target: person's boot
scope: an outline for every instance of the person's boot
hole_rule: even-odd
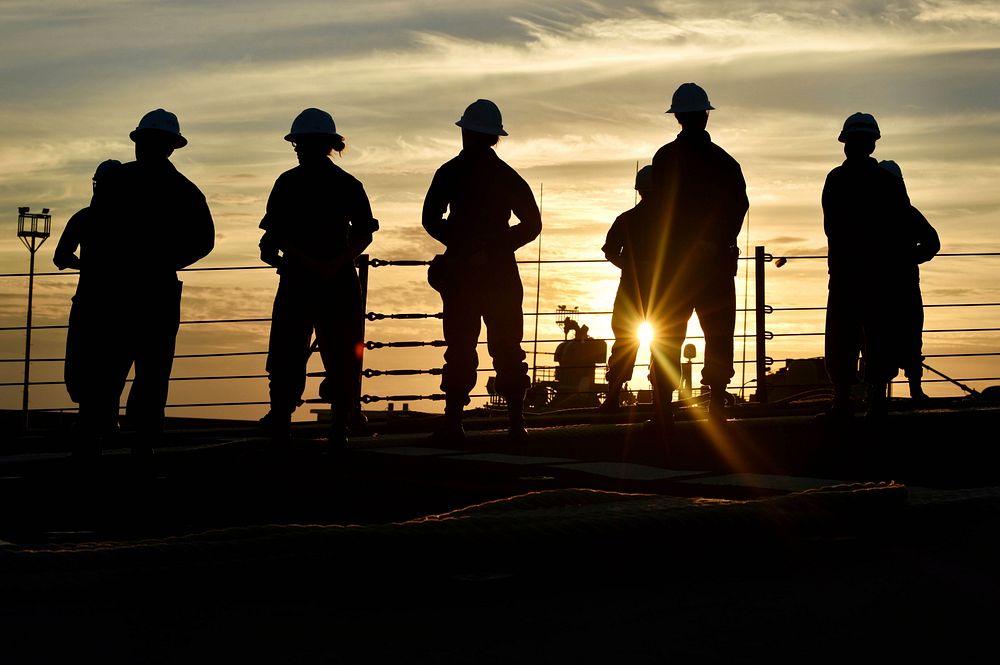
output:
[[[103,441],[100,420],[95,414],[96,409],[89,404],[82,404],[80,410],[78,419],[74,427],[71,437],[71,455],[74,460],[80,462],[91,462],[101,458],[103,447]]]
[[[135,437],[130,446],[130,452],[133,459],[142,462],[148,461],[154,454],[154,450],[160,443],[162,439],[162,431],[141,428],[135,433]]]
[[[825,425],[842,425],[852,420],[854,412],[854,408],[851,397],[851,390],[849,385],[843,385],[841,386],[835,386],[833,399],[825,409],[816,415],[814,419],[818,424]]]
[[[675,423],[672,402],[670,401],[658,401],[654,399],[654,405],[652,418],[645,423],[645,428],[654,438],[661,439],[670,435],[674,430]]]
[[[507,402],[509,425],[508,435],[511,440],[519,442],[525,440],[528,435],[525,425],[523,409],[524,396],[523,394],[512,396],[507,398]]]
[[[102,455],[103,443],[102,438],[94,431],[85,427],[79,427],[72,434],[72,439],[71,456],[75,461],[82,462],[93,462],[100,459]]]
[[[367,424],[367,420],[362,413],[358,402],[352,397],[338,399],[331,403],[331,421],[327,436],[328,451],[336,453],[346,452],[350,435],[359,433]]]
[[[348,427],[348,414],[334,412],[326,438],[327,446],[327,450],[332,453],[342,453],[347,451],[349,430]]]
[[[605,399],[598,409],[601,413],[618,413],[621,409],[621,385],[613,385],[608,388]]]
[[[446,403],[445,411],[444,415],[435,429],[429,438],[432,443],[443,443],[461,441],[465,440],[465,432],[462,425],[462,421],[464,410],[464,401],[454,400],[448,399]]]
[[[353,405],[351,411],[348,421],[348,427],[350,432],[356,435],[365,435],[368,431],[368,419],[359,405]]]
[[[909,385],[910,398],[915,402],[924,403],[928,402],[930,398],[922,389],[920,377],[918,377],[908,379]]]
[[[712,387],[710,392],[709,409],[709,419],[715,422],[724,422],[726,419],[726,404],[728,395],[726,390],[721,387]]]
[[[269,440],[268,447],[273,448],[285,448],[289,443],[291,438],[290,433],[291,413],[286,410],[280,409],[272,406],[271,410],[257,422]]]
[[[868,407],[864,417],[869,420],[883,420],[887,416],[888,408],[887,385],[874,383],[867,386],[868,400]]]

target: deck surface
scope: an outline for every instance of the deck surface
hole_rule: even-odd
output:
[[[822,660],[865,652],[873,657],[962,656],[993,645],[975,626],[998,611],[1000,472],[996,435],[1000,410],[988,406],[893,412],[884,423],[857,419],[833,429],[801,414],[738,418],[716,427],[699,418],[683,421],[667,439],[653,437],[641,423],[598,418],[534,419],[527,443],[512,444],[498,421],[471,421],[465,441],[429,441],[418,424],[372,425],[340,454],[325,449],[322,425],[302,425],[287,449],[269,450],[253,428],[219,427],[172,431],[149,461],[133,460],[126,448],[107,450],[100,460],[82,465],[67,455],[59,437],[39,435],[0,459],[0,500],[5,508],[0,530],[0,630],[21,662],[51,662],[56,657],[85,653],[112,662],[384,662],[443,663],[662,662],[668,659],[752,662],[768,659]]]

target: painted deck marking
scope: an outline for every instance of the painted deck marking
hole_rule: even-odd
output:
[[[680,470],[674,470],[632,463],[612,462],[578,462],[569,464],[553,465],[559,468],[570,469],[607,477],[626,480],[663,480],[686,476],[696,475],[704,472]]]
[[[429,456],[452,455],[461,454],[462,451],[454,450],[422,447],[401,446],[397,447],[377,448],[365,449],[365,452],[370,452],[408,456]]]
[[[478,453],[474,454],[456,455],[456,459],[524,465],[554,465],[564,463],[574,462],[575,460],[568,458],[527,456],[496,453]]]

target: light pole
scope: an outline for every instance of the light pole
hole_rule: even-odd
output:
[[[28,295],[26,321],[22,408],[22,426],[24,431],[28,429],[31,338],[32,321],[33,283],[35,259],[35,253],[50,235],[51,229],[51,216],[48,208],[43,208],[41,213],[30,213],[30,207],[18,207],[18,228],[17,235],[30,253]]]

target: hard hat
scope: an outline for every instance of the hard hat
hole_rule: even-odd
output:
[[[292,123],[290,132],[283,138],[287,141],[295,141],[296,137],[304,135],[323,135],[339,137],[333,117],[329,113],[317,108],[307,108],[298,114]]]
[[[903,176],[900,168],[896,162],[891,160],[883,160],[879,162],[879,166],[883,168],[902,180]]]
[[[455,124],[460,127],[480,133],[499,136],[509,136],[502,126],[501,112],[496,104],[489,100],[479,99],[467,107],[461,118]]]
[[[679,86],[673,95],[670,108],[665,113],[682,113],[714,110],[714,108],[710,103],[706,91],[696,84],[688,82]]]
[[[136,141],[138,136],[147,131],[163,132],[172,136],[174,140],[173,148],[177,149],[186,146],[188,142],[180,133],[179,123],[176,115],[163,109],[159,108],[145,114],[141,119],[137,127],[129,135],[132,140]]]
[[[98,181],[110,172],[114,168],[121,165],[120,161],[112,159],[108,159],[98,165],[93,176],[93,181]]]
[[[881,136],[878,125],[874,117],[870,114],[858,112],[848,117],[838,138],[839,142],[845,142],[846,137],[850,135],[868,135],[872,137],[876,140]]]
[[[652,181],[653,169],[651,165],[646,165],[639,170],[636,174],[635,181],[635,189],[638,191],[647,191],[652,188],[653,180]]]

